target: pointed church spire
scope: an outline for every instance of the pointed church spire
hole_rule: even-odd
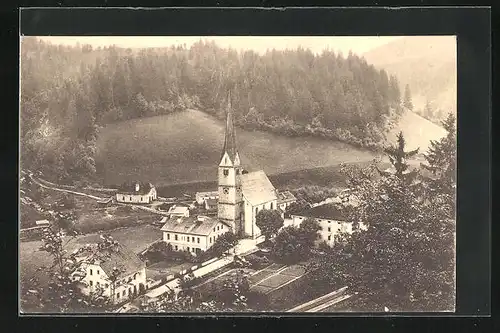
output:
[[[228,155],[233,163],[237,153],[236,142],[236,138],[234,126],[233,121],[233,114],[231,104],[231,95],[229,91],[228,96],[228,100],[226,114],[226,121],[225,136],[224,145],[221,158],[227,152]]]

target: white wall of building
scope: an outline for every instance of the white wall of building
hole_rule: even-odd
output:
[[[82,281],[84,285],[81,291],[87,294],[94,292],[100,288],[103,288],[103,295],[111,298],[112,284],[109,278],[99,265],[91,264],[87,264],[85,268],[86,274]],[[146,269],[142,268],[141,270],[120,278],[116,281],[114,290],[115,298],[115,303],[119,303],[133,295],[134,291],[139,292],[141,282],[146,288]]]
[[[261,210],[266,209],[270,210],[271,209],[276,209],[278,208],[277,204],[277,200],[273,200],[266,203],[254,206],[250,204],[251,203],[244,199],[244,216],[245,222],[244,220],[245,235],[251,237],[255,239],[261,235],[261,230],[257,227],[256,222],[256,216]]]
[[[128,203],[132,203],[147,204],[152,202],[157,199],[157,195],[156,190],[155,188],[152,188],[148,193],[143,195],[135,194],[125,194],[117,193],[116,196],[116,200],[119,202]]]
[[[214,228],[208,235],[199,235],[195,234],[179,233],[163,231],[163,241],[167,243],[171,244],[173,249],[179,251],[184,251],[189,249],[190,253],[196,254],[196,249],[200,249],[201,251],[205,251],[209,249],[214,243],[217,238],[221,235],[231,230],[227,225],[219,222]]]

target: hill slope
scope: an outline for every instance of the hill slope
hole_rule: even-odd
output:
[[[410,111],[405,111],[399,120],[398,125],[391,129],[387,135],[388,142],[394,144],[396,141],[396,137],[399,132],[402,131],[406,141],[407,146],[407,150],[412,150],[419,148],[419,153],[426,153],[430,144],[430,140],[438,140],[446,135],[446,130],[440,126],[437,125],[417,114]]]
[[[126,180],[140,179],[153,182],[158,185],[166,185],[191,182],[203,182],[216,180],[216,168],[223,144],[224,124],[203,112],[190,110],[181,113],[126,121],[106,126],[101,132],[98,142],[98,171],[106,184],[118,184]],[[307,169],[337,165],[341,163],[364,162],[372,160],[377,154],[356,148],[343,143],[308,137],[295,138],[280,136],[259,131],[248,131],[237,128],[237,139],[243,165],[249,170],[263,169],[269,174],[276,174]],[[429,140],[429,135],[438,135],[439,130],[426,120],[409,112],[401,118],[400,125],[392,131],[396,133],[400,128],[408,136],[409,146],[413,146]],[[410,133],[417,128],[416,134]]]
[[[456,113],[457,75],[456,39],[452,36],[413,36],[401,38],[387,44],[371,50],[363,55],[367,62],[378,68],[383,68],[389,73],[397,76],[401,84],[402,93],[406,84],[410,85],[415,109],[423,109],[427,100],[431,102],[433,109],[442,109],[444,114],[451,112]]]

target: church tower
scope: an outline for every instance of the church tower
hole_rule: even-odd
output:
[[[231,106],[231,96],[228,94],[227,114],[224,144],[218,168],[218,192],[219,196],[218,203],[218,219],[226,223],[232,227],[232,230],[236,235],[241,236],[243,232],[243,202],[240,175],[242,171],[240,163],[240,159],[236,145],[236,139]]]

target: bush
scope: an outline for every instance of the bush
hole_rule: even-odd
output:
[[[271,263],[269,259],[265,257],[261,257],[254,254],[250,254],[245,257],[245,259],[251,263],[253,269],[261,269],[265,267],[270,265]]]

